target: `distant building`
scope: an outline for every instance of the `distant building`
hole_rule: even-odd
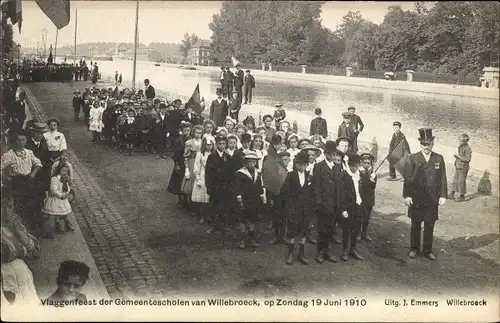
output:
[[[134,58],[134,52],[133,48],[129,48],[124,44],[119,44],[115,49],[115,55],[113,55],[113,59],[129,60],[133,60]],[[139,61],[149,61],[149,59],[150,49],[143,45],[141,45],[137,48],[136,59]]]
[[[188,59],[191,65],[207,66],[211,65],[210,50],[210,40],[200,40],[189,49],[188,54]]]
[[[96,57],[100,55],[100,49],[97,47],[90,47],[88,50],[88,56],[91,57]]]
[[[118,56],[123,53],[128,51],[129,49],[127,45],[123,43],[121,43],[117,45],[114,50],[114,55]]]

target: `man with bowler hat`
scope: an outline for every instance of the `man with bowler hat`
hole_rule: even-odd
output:
[[[423,246],[422,251],[424,256],[431,260],[435,260],[432,250],[434,225],[438,218],[439,207],[445,204],[447,196],[447,182],[445,164],[443,156],[432,151],[434,143],[434,137],[432,133],[432,129],[426,128],[419,129],[421,150],[420,152],[409,155],[407,169],[405,169],[405,179],[403,187],[403,195],[405,203],[408,207],[408,215],[411,219],[411,250],[409,254],[409,258],[414,258],[420,253],[421,239],[421,223],[424,222]]]

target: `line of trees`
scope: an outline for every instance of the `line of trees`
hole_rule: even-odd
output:
[[[483,66],[498,66],[500,39],[500,4],[495,1],[469,2],[465,1],[429,3],[417,2],[412,10],[404,10],[398,6],[389,7],[381,24],[378,25],[363,18],[360,12],[348,12],[342,19],[341,23],[335,32],[324,27],[320,18],[323,2],[309,1],[292,2],[284,1],[224,1],[220,13],[216,14],[209,26],[212,31],[212,53],[214,61],[229,62],[232,55],[244,63],[255,63],[268,62],[279,65],[336,66],[340,67],[351,66],[361,69],[378,70],[399,70],[412,69],[418,71],[440,73],[481,73]]]

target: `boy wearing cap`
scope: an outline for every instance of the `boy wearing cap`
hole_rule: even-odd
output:
[[[359,171],[360,163],[360,157],[357,155],[349,155],[348,167],[342,172],[341,179],[341,183],[342,187],[340,195],[339,211],[341,216],[343,252],[341,258],[344,262],[348,260],[349,255],[358,260],[363,260],[362,256],[356,250],[357,235],[361,225],[361,212],[362,202],[360,182],[360,175]]]
[[[465,201],[466,185],[467,174],[469,170],[469,164],[471,160],[472,154],[472,150],[468,144],[469,138],[468,134],[464,133],[465,134],[460,135],[459,139],[458,154],[454,154],[455,162],[455,169],[454,178],[452,184],[452,189],[449,198],[454,200],[456,191],[461,195],[454,201],[461,202]]]
[[[243,158],[244,158],[244,167],[241,168],[236,172],[234,184],[234,189],[237,195],[237,200],[241,209],[242,236],[239,247],[242,249],[246,248],[248,244],[253,247],[259,247],[260,245],[255,239],[254,233],[255,231],[255,224],[259,219],[259,213],[261,209],[261,196],[263,193],[262,181],[259,173],[256,167],[258,160],[260,159],[255,152],[249,150],[245,150]]]
[[[348,153],[350,154],[355,153],[353,154],[357,153],[357,144],[355,140],[356,138],[356,133],[352,123],[351,122],[351,117],[352,115],[348,112],[344,112],[342,113],[343,119],[343,123],[339,126],[338,131],[338,137],[339,139],[344,137],[349,139],[349,148]]]
[[[391,151],[393,155],[398,156],[404,156],[411,153],[409,145],[404,135],[401,131],[401,124],[398,120],[393,123],[393,128],[394,132],[389,146],[389,151]],[[389,162],[389,176],[390,176],[388,180],[396,180],[396,171],[393,164]]]
[[[333,238],[334,231],[337,220],[338,207],[339,203],[339,196],[341,189],[340,182],[341,168],[334,163],[334,155],[337,150],[335,141],[327,141],[325,145],[325,159],[316,165],[313,172],[313,197],[314,209],[316,213],[317,236],[318,238],[316,262],[323,263],[325,259],[330,262],[337,262],[330,252],[330,243]]]
[[[287,240],[288,250],[286,263],[291,266],[294,261],[295,242],[299,243],[299,250],[297,260],[304,265],[308,265],[309,263],[304,254],[305,250],[306,237],[308,232],[308,225],[310,221],[312,212],[311,213],[312,176],[305,171],[308,163],[308,155],[304,152],[297,154],[294,161],[296,169],[288,173],[280,194],[284,202],[284,213],[286,218],[287,228]]]
[[[250,70],[246,70],[246,73],[244,79],[244,95],[245,99],[244,104],[251,104],[252,102],[252,96],[253,88],[255,88],[255,80],[253,74],[252,76]]]
[[[409,255],[410,258],[414,258],[420,253],[421,247],[421,231],[422,221],[424,224],[423,244],[422,251],[424,256],[430,260],[436,259],[432,252],[434,224],[438,219],[439,206],[445,205],[447,195],[447,182],[445,164],[443,156],[432,151],[434,143],[434,137],[432,134],[432,129],[427,128],[419,129],[420,136],[419,139],[421,148],[420,152],[409,155],[407,168],[409,177],[404,180],[403,191],[403,195],[405,203],[408,207],[408,215],[411,219],[411,249]]]
[[[364,153],[360,155],[361,160],[360,179],[360,188],[361,192],[360,192],[362,200],[361,211],[362,218],[360,231],[358,231],[357,240],[359,241],[362,239],[370,242],[373,240],[368,236],[367,231],[371,215],[372,209],[375,203],[375,191],[377,180],[377,175],[373,171],[373,164],[374,156],[368,153]]]
[[[315,111],[316,118],[313,119],[310,124],[310,136],[319,135],[326,139],[328,135],[327,123],[325,119],[323,118],[322,117],[322,109],[320,108],[316,108]]]

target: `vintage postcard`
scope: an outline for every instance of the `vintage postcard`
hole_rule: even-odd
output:
[[[2,26],[1,110],[1,318],[6,321],[111,321],[458,322],[499,322],[499,84],[500,6],[499,2],[227,1],[153,1],[1,0]]]

